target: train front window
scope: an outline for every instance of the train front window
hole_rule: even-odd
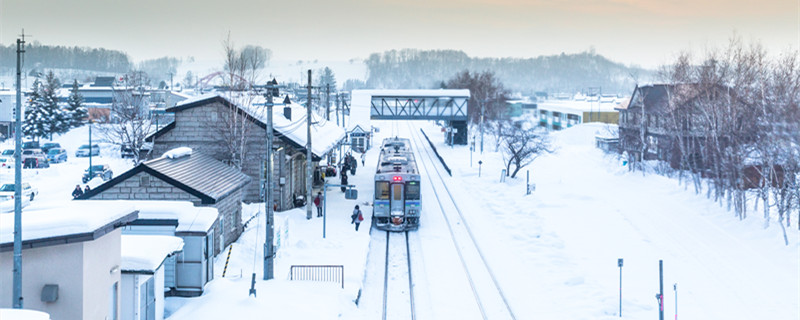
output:
[[[418,181],[410,181],[406,183],[406,200],[419,200],[420,198],[420,185]]]
[[[389,186],[389,182],[379,181],[380,182],[376,182],[375,195],[375,199],[378,200],[389,200],[389,193],[390,191]]]
[[[391,187],[393,187],[393,200],[402,200],[402,184],[395,184]]]

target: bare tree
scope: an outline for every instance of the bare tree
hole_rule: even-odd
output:
[[[145,140],[154,130],[148,97],[145,93],[150,80],[147,74],[141,71],[131,71],[123,77],[121,86],[115,87],[110,114],[110,124],[100,127],[101,132],[106,138],[122,147],[132,150],[134,157],[133,162],[137,164],[149,155],[140,153],[144,149],[149,153],[152,148],[144,148]]]
[[[233,105],[216,109],[208,128],[213,130],[218,141],[225,148],[227,155],[227,161],[232,165],[240,169],[247,156],[248,150],[247,146],[251,139],[250,130],[253,116],[264,110],[255,110],[254,101],[261,95],[252,87],[259,82],[259,71],[266,64],[269,54],[269,50],[256,46],[249,46],[237,50],[229,35],[222,43],[224,56],[224,72],[222,78],[224,90],[223,96]]]
[[[530,164],[541,155],[553,152],[548,133],[543,127],[536,127],[529,129],[525,129],[518,125],[508,123],[505,125],[501,126],[502,145],[501,147],[504,160],[506,163],[506,174],[514,178],[520,169]],[[515,168],[511,171],[512,164]]]

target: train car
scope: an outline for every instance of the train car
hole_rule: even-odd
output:
[[[419,226],[421,211],[421,195],[420,176],[413,153],[410,147],[410,139],[394,137],[385,139],[381,147],[381,151],[375,177],[375,190],[373,208],[373,222],[377,229],[391,231],[401,231],[416,230]]]

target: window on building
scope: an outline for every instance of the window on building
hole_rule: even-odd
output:
[[[150,185],[150,176],[146,175],[142,175],[141,177],[140,175],[140,187],[149,187]]]

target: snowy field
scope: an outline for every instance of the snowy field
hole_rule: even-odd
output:
[[[518,319],[618,319],[620,298],[618,258],[623,258],[622,279],[622,316],[629,319],[651,319],[657,316],[658,271],[659,259],[664,261],[664,305],[666,317],[674,318],[677,292],[678,315],[683,319],[800,319],[800,238],[794,224],[790,229],[788,246],[784,245],[780,229],[774,222],[765,230],[757,214],[741,222],[718,204],[678,184],[675,180],[651,174],[631,173],[617,159],[594,148],[594,135],[608,130],[601,124],[582,125],[553,134],[557,152],[543,157],[521,171],[518,178],[499,182],[503,156],[495,152],[493,139],[486,137],[484,154],[474,153],[471,161],[468,146],[445,147],[440,129],[427,122],[415,122],[412,126],[424,128],[454,172],[447,186],[464,203],[460,205]],[[326,238],[322,238],[323,218],[305,219],[305,210],[296,209],[276,214],[276,231],[285,235],[276,256],[275,281],[261,282],[263,230],[263,208],[257,204],[247,207],[245,216],[255,215],[241,239],[234,245],[226,277],[221,277],[227,254],[216,257],[217,278],[208,285],[206,293],[200,298],[168,298],[168,319],[250,318],[264,316],[283,319],[374,319],[381,299],[375,281],[368,280],[383,262],[368,261],[370,236],[366,227],[355,233],[347,215],[357,203],[366,214],[372,210],[363,204],[372,197],[372,168],[376,166],[377,149],[369,150],[366,167],[350,180],[359,188],[359,200],[345,200],[340,190],[329,190]],[[419,319],[480,318],[463,310],[474,310],[471,294],[458,282],[446,231],[442,230],[442,217],[424,216],[420,229],[414,235],[421,245],[411,249],[424,258],[414,267]],[[335,283],[288,282],[288,266],[301,264],[333,264],[345,266],[345,289]],[[406,126],[385,122],[372,123],[381,128],[376,144],[385,136],[410,134]],[[432,190],[423,185],[423,212],[435,212]],[[525,170],[529,170],[537,190],[525,196]],[[256,272],[257,297],[247,296],[252,272]],[[476,161],[483,160],[480,178]]]

